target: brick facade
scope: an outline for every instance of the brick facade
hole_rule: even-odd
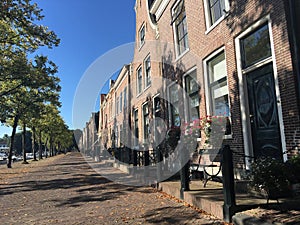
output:
[[[115,131],[114,127],[128,121],[132,136],[135,122],[133,113],[138,110],[138,136],[140,145],[144,144],[144,130],[143,105],[148,104],[150,121],[154,119],[153,102],[154,97],[158,95],[163,99],[168,99],[168,87],[174,82],[184,89],[185,77],[192,71],[196,71],[197,82],[200,88],[198,93],[200,101],[199,114],[201,118],[211,114],[208,110],[213,107],[208,101],[208,69],[207,65],[216,55],[224,53],[226,65],[226,83],[228,90],[229,106],[231,122],[231,134],[226,136],[224,142],[230,145],[231,149],[242,154],[254,155],[254,150],[250,122],[249,96],[247,88],[247,75],[266,65],[271,65],[274,76],[274,88],[276,95],[276,111],[280,132],[279,140],[282,151],[300,148],[300,133],[299,102],[296,71],[293,61],[295,55],[291,51],[292,45],[290,28],[288,22],[289,14],[287,1],[281,0],[249,0],[225,1],[224,15],[214,23],[208,21],[209,16],[205,0],[184,1],[184,7],[186,19],[187,33],[188,49],[178,56],[177,47],[174,43],[179,33],[174,33],[175,22],[177,14],[182,12],[180,6],[182,0],[161,0],[149,1],[137,0],[135,8],[136,14],[136,45],[134,51],[134,58],[131,65],[125,68],[128,75],[126,79],[119,79],[117,85],[113,84],[108,94],[101,101],[100,124],[102,139],[105,143],[105,148],[113,148],[111,134]],[[243,39],[259,28],[262,24],[267,24],[270,38],[270,57],[257,62],[248,68],[242,68],[240,59],[244,53],[240,50],[240,44]],[[128,110],[119,115],[115,113],[116,96],[120,95],[119,91],[124,90],[124,86],[128,86]],[[187,115],[185,97],[179,96],[180,101],[179,105],[181,118],[181,122],[190,122]],[[151,83],[148,87],[145,80],[146,68],[145,61],[149,56],[151,60]],[[166,126],[170,129],[170,104],[164,104],[161,117],[166,119]],[[236,166],[245,167],[245,159],[239,155],[235,155]],[[141,90],[138,94],[138,75],[140,67],[142,76]]]

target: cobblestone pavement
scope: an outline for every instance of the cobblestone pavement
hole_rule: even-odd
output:
[[[36,162],[32,162],[28,165],[24,165],[20,163],[13,165],[14,169],[6,169],[4,164],[0,166],[0,224],[106,224],[201,224],[205,225],[214,224],[223,224],[223,222],[213,217],[187,206],[183,203],[167,196],[166,194],[158,192],[154,189],[150,187],[133,187],[117,184],[104,178],[100,174],[96,173],[82,157],[80,153],[69,153],[66,155],[62,155]]]

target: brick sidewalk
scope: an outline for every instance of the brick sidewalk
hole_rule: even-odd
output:
[[[1,224],[118,224],[225,224],[220,220],[200,212],[172,198],[149,187],[133,187],[117,184],[108,180],[95,172],[79,153],[72,153],[65,156],[59,156],[37,162],[33,162],[28,165],[15,164],[13,169],[9,170],[2,166],[0,168],[0,212]],[[116,169],[111,168],[112,172],[117,173]]]

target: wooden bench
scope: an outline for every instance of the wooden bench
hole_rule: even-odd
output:
[[[220,181],[219,175],[222,169],[222,148],[220,149],[200,149],[198,153],[198,161],[193,161],[193,159],[190,163],[190,178],[196,177],[202,179],[203,181],[203,186],[206,187],[207,182],[210,180],[218,180]]]

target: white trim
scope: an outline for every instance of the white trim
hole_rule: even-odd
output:
[[[208,57],[203,60],[203,68],[204,76],[205,92],[206,110],[206,112],[210,114],[212,110],[211,108],[209,96],[210,96],[209,89],[209,81],[207,75],[209,74],[208,69],[207,62],[211,60],[215,57],[222,52],[224,52],[225,57],[225,61],[226,63],[226,60],[225,47],[223,46],[209,55]],[[227,64],[225,63],[226,65],[226,77],[227,75]],[[227,80],[227,88],[228,86],[228,78]]]
[[[142,116],[142,127],[143,135],[142,140],[143,138],[143,142],[144,144],[146,140],[144,139],[145,133],[144,126],[145,128],[144,119],[144,106],[148,104],[148,117],[150,117],[149,107],[149,103],[150,102],[146,101],[144,102],[143,102],[141,106]],[[150,118],[149,119],[150,121]]]
[[[199,86],[199,84],[197,78],[198,77],[197,74],[198,70],[197,72],[197,67],[196,65],[194,66],[183,74],[182,78],[183,80],[183,91],[184,95],[183,93],[184,107],[184,116],[185,122],[191,122],[189,121],[188,120],[188,114],[190,114],[186,112],[189,110],[188,100],[187,102],[188,95],[186,91],[186,84],[185,80],[187,76],[194,72],[196,69],[196,81]],[[200,107],[200,96],[199,98],[199,109]],[[199,114],[200,116],[200,111]]]
[[[206,57],[203,61],[204,82],[205,91],[206,111],[207,115],[211,115],[212,109],[210,97],[209,85],[209,81],[208,76],[209,75],[207,63],[219,54],[223,52],[224,52],[226,71],[226,86],[228,96],[229,112],[229,119],[231,124],[232,124],[231,115],[231,108],[230,95],[228,79],[227,64],[227,60],[225,48],[224,46],[211,53],[207,58]],[[231,129],[231,133],[227,135],[224,135],[224,139],[231,139],[232,137],[233,132]],[[224,89],[225,87],[225,86],[223,87]]]
[[[211,15],[208,3],[209,0],[205,0],[203,1],[204,5],[204,9],[205,18],[206,30],[205,34],[207,34],[212,30],[222,21],[229,15],[228,11],[230,10],[230,5],[228,0],[224,0],[225,2],[225,7],[226,13],[223,15],[216,21],[215,21],[212,25],[210,21],[211,19]]]
[[[152,101],[153,109],[152,107],[153,112],[152,116],[153,114],[153,118],[155,118],[155,111],[156,113],[155,108],[155,100],[154,102],[155,98],[156,98],[161,95],[159,94],[161,93],[156,93],[156,94],[152,96]]]
[[[283,119],[278,80],[278,75],[275,54],[273,37],[272,32],[272,22],[269,14],[263,18],[252,25],[240,34],[235,40],[236,51],[237,67],[238,77],[239,81],[240,99],[241,114],[242,124],[242,129],[244,142],[244,146],[245,154],[248,155],[253,156],[254,154],[252,145],[253,146],[251,134],[251,126],[249,120],[247,119],[248,109],[247,91],[245,87],[246,87],[246,82],[244,78],[245,73],[253,70],[267,63],[272,62],[273,66],[274,80],[275,90],[277,101],[277,109],[278,113],[279,127],[281,136],[282,152],[286,147]],[[242,67],[240,40],[251,32],[255,30],[260,26],[264,24],[264,22],[268,24],[270,40],[271,47],[272,57],[264,60],[248,68],[243,70]],[[249,169],[250,167],[250,162],[246,159],[246,168]],[[284,161],[287,161],[287,156],[284,154]]]
[[[143,61],[144,73],[144,92],[147,89],[151,87],[152,83],[152,72],[151,74],[152,66],[151,57],[150,52],[145,58]],[[147,80],[147,75],[146,77],[147,73],[146,75],[147,69],[146,71],[147,67],[146,63],[147,59],[150,59],[150,84],[146,86]]]
[[[170,1],[171,0],[155,0],[150,10],[150,13],[155,14],[157,20],[159,20],[166,8]]]
[[[146,29],[145,22],[143,22],[139,29],[138,34],[138,45],[139,43],[138,50],[139,50],[144,46],[146,37]],[[144,28],[144,40],[145,41],[141,42],[141,37],[140,33],[143,28]]]
[[[140,96],[143,92],[143,70],[142,66],[144,65],[139,65],[136,70],[136,97]],[[140,92],[138,92],[139,80],[138,72],[141,68],[142,80],[142,86],[140,90]]]
[[[188,45],[186,49],[181,53],[179,54],[178,50],[179,46],[179,43],[177,43],[177,34],[175,25],[175,21],[173,21],[172,26],[173,32],[173,36],[175,51],[175,57],[176,55],[175,61],[177,61],[185,55],[189,50],[189,39],[188,41]],[[185,2],[182,0],[177,0],[175,4],[172,6],[171,13],[171,18],[172,18],[174,13],[174,9],[182,2],[183,2],[185,8]],[[187,32],[187,39],[189,38],[188,33],[188,27],[186,28]],[[186,24],[187,26],[187,23]]]
[[[171,82],[168,86],[167,84],[167,92],[168,108],[168,116],[169,124],[168,124],[169,126],[169,128],[172,123],[172,119],[171,108],[170,93],[170,87],[174,85],[175,85],[179,86],[177,82],[175,81]],[[179,93],[179,90],[178,91]]]

